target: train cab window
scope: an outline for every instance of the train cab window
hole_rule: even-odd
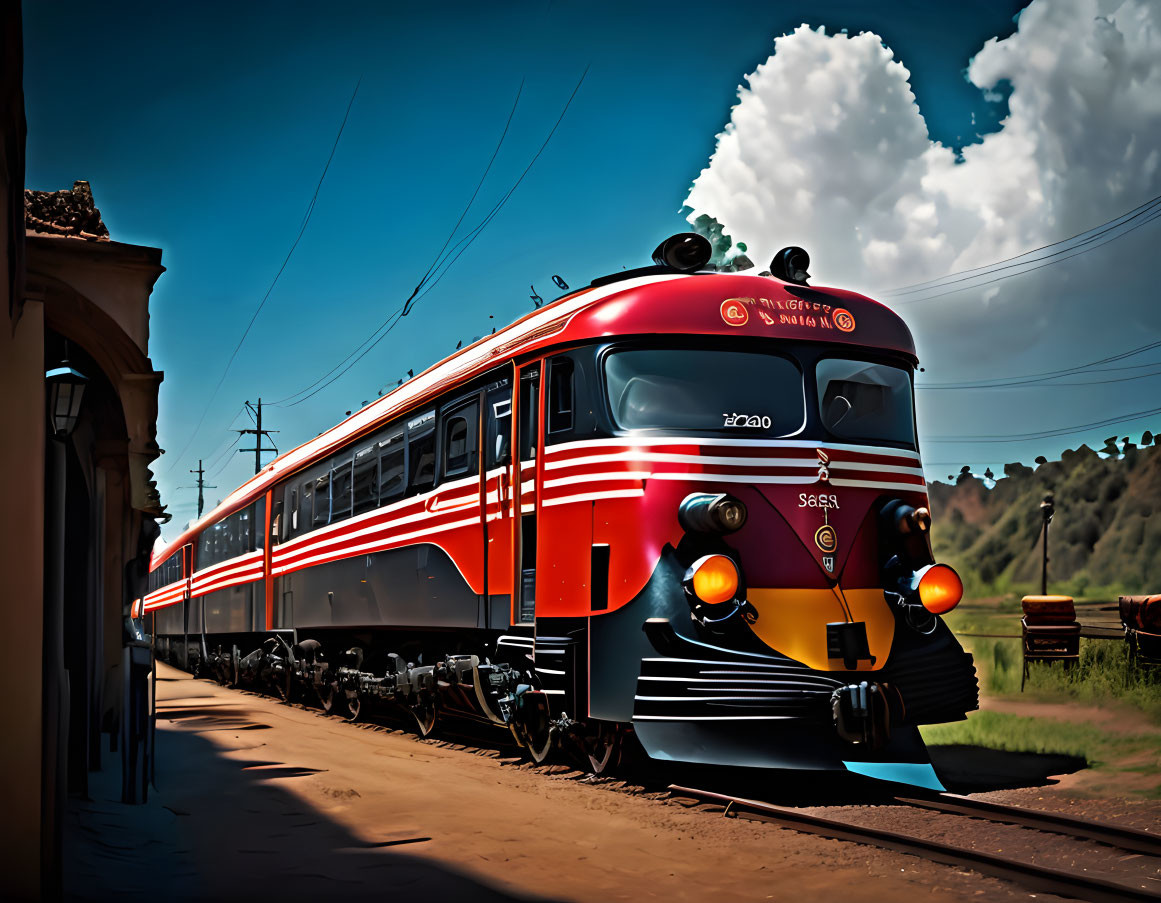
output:
[[[466,406],[459,408],[455,413],[445,416],[443,423],[443,462],[442,473],[445,478],[471,475],[477,473],[477,449],[475,440],[478,426],[478,403],[474,402]]]
[[[911,379],[907,371],[898,367],[862,361],[829,358],[819,361],[816,368],[820,414],[824,427],[835,437],[846,440],[901,443],[913,447],[915,442]]]
[[[795,435],[805,428],[806,415],[802,376],[796,364],[787,358],[765,353],[701,349],[659,348],[615,350],[605,358],[604,367],[609,406],[615,423],[622,430],[686,431],[757,438],[771,438]]]
[[[426,491],[434,485],[435,475],[435,457],[436,447],[434,410],[411,420],[408,424],[408,494],[414,494]]]
[[[357,515],[376,507],[378,503],[379,476],[378,471],[378,458],[375,445],[359,450],[355,455],[353,466],[353,514]]]
[[[379,498],[380,505],[403,497],[406,486],[405,451],[404,431],[401,427],[398,431],[378,443],[380,467]]]
[[[343,462],[332,467],[331,476],[331,515],[330,519],[332,523],[346,518],[350,516],[352,505],[352,461],[348,459]]]
[[[548,432],[552,434],[569,431],[574,427],[574,365],[571,359],[562,357],[551,360],[550,367],[548,409],[547,415],[548,425]]]

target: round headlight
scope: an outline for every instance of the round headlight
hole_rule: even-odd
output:
[[[961,601],[963,594],[963,585],[961,579],[953,568],[944,564],[935,564],[929,566],[921,572],[918,589],[921,605],[933,614],[942,615],[950,611]]]
[[[696,597],[707,604],[718,604],[729,601],[735,598],[738,590],[739,578],[737,567],[729,557],[719,554],[712,554],[701,558],[693,564],[687,576],[687,581]]]

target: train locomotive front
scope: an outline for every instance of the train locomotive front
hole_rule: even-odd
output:
[[[555,675],[568,707],[603,722],[630,726],[648,755],[658,760],[771,768],[836,769],[937,788],[917,726],[961,719],[979,703],[974,666],[941,618],[963,594],[958,575],[932,558],[925,482],[917,450],[911,379],[916,362],[910,334],[896,315],[867,298],[753,277],[718,275],[664,286],[662,305],[680,329],[642,328],[650,313],[644,290],[621,299],[618,326],[630,333],[570,352],[570,368],[584,375],[594,438],[548,442],[542,491],[584,498],[583,504],[562,505],[542,521],[543,536],[561,546],[592,533],[586,562],[572,555],[572,569],[538,590],[538,631],[577,639],[588,648],[583,670]]]
[[[596,281],[451,357],[305,446],[279,458],[158,555],[145,610],[171,659],[235,682],[263,681],[289,696],[296,684],[311,687],[327,708],[338,698],[357,717],[365,700],[404,705],[425,733],[443,712],[507,727],[536,761],[570,744],[601,772],[629,741],[654,760],[773,769],[841,770],[938,789],[917,726],[961,719],[979,703],[974,666],[941,618],[959,601],[963,587],[952,568],[935,562],[913,410],[914,345],[903,320],[871,298],[772,276],[690,271],[660,261],[657,267]],[[224,553],[203,540],[249,511],[249,531]],[[244,611],[221,595],[248,586]]]

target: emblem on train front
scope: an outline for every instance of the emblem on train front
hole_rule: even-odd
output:
[[[815,533],[815,541],[818,548],[824,553],[833,553],[837,548],[837,534],[833,527],[828,524],[824,524]]]
[[[849,333],[854,331],[855,327],[855,318],[845,309],[837,308],[832,312],[832,317],[835,327],[843,332]]]
[[[819,463],[818,476],[819,481],[828,482],[830,478],[829,467],[829,457],[823,449],[820,448],[816,450]]]
[[[739,299],[734,298],[723,301],[720,308],[721,316],[724,322],[728,325],[739,327],[744,325],[748,322],[749,314],[744,303]]]

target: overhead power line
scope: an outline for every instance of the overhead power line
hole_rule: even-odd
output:
[[[340,141],[361,83],[361,76],[350,98],[331,150],[315,188],[298,232],[283,261],[266,291],[256,307],[246,327],[230,355],[214,388],[209,397],[193,431],[181,451],[171,461],[167,472],[178,464],[198,434],[214,401],[224,382],[228,372],[260,313],[289,262],[301,240],[315,208],[322,184],[328,171]]]
[[[508,192],[497,202],[481,222],[452,248],[453,252],[459,247],[458,253],[443,265],[443,270],[404,311],[405,317],[419,300],[438,284],[445,274],[488,226],[511,197],[543,153],[557,131],[586,78],[592,63],[586,66],[556,121],[542,144]]]
[[[1032,433],[965,436],[944,436],[926,437],[924,443],[1001,443],[1027,441],[1073,434],[1101,427],[1133,422],[1144,418],[1161,414],[1161,408],[1126,414],[1098,421],[1072,426]]]
[[[482,175],[463,210],[436,256],[417,284],[411,295],[406,302],[394,311],[362,342],[346,356],[325,373],[309,385],[281,399],[268,403],[272,406],[283,406],[299,395],[303,395],[316,387],[354,357],[369,343],[377,341],[376,337],[380,331],[393,325],[392,320],[401,314],[407,303],[411,301],[424,285],[440,261],[441,257],[455,235],[479,193],[509,132],[511,124],[521,96],[525,81],[522,79],[506,121],[495,147]]]
[[[373,340],[365,340],[342,361],[308,388],[292,394],[279,401],[270,403],[275,406],[292,407],[301,404],[331,385],[348,372],[389,334],[398,323],[443,277],[459,258],[493,220],[517,189],[546,148],[559,127],[591,68],[591,64],[585,68],[556,121],[542,144],[515,182],[479,223],[446,252],[443,259],[432,271],[430,267],[428,275],[434,272],[438,273],[437,277],[426,284],[421,280],[422,290],[413,293],[405,303],[394,311],[373,333]]]
[[[1105,368],[1101,366],[1141,354],[1161,347],[1161,341],[1156,341],[1094,361],[1072,367],[1021,376],[1002,377],[973,381],[917,384],[917,388],[930,389],[973,389],[1023,385],[1053,380],[1065,376],[1103,373],[1125,369],[1141,369],[1160,365],[1156,362],[1121,368]]]
[[[917,385],[916,389],[945,390],[965,390],[1012,389],[1026,388],[1030,385],[1039,388],[1078,387],[1118,383],[1150,378],[1161,375],[1161,369],[1156,369],[1151,372],[1106,379],[1061,382],[1042,380],[1029,380],[1020,382],[985,385],[941,386]],[[1109,368],[1109,370],[1095,370],[1085,371],[1079,375],[1099,375],[1106,372],[1144,367],[1161,368],[1161,363],[1154,363],[1127,368]]]
[[[1137,219],[1144,219],[1124,232],[1113,237],[1118,238],[1161,215],[1161,196],[1157,196],[1141,205],[1107,222],[1062,240],[1027,251],[999,261],[949,274],[938,278],[882,291],[878,294],[883,297],[902,296],[936,289],[1055,257],[1094,241]],[[1059,249],[1042,257],[1032,256],[1054,248]]]

